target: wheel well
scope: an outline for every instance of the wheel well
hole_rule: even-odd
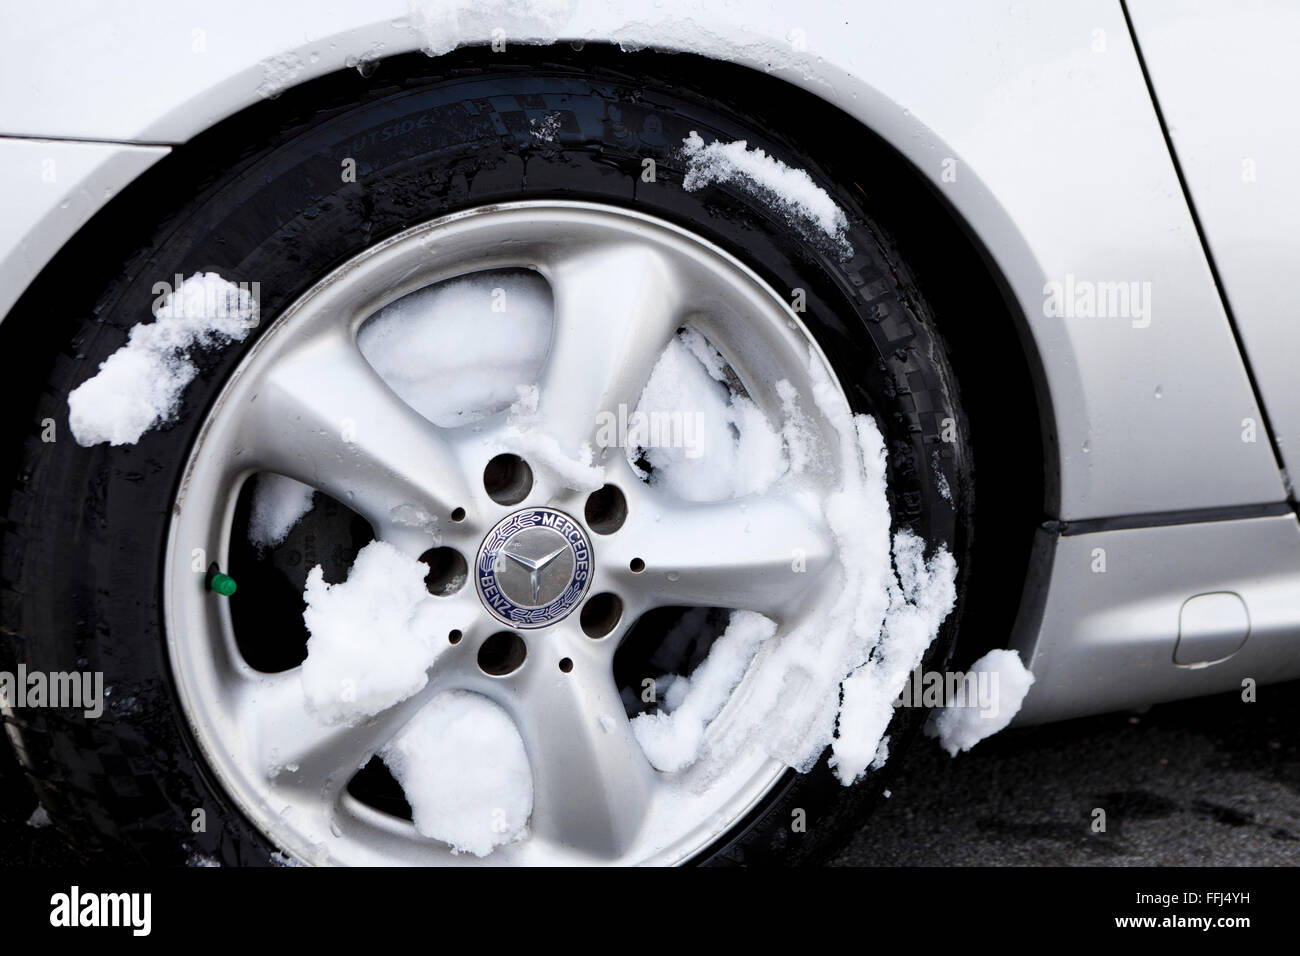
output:
[[[936,315],[958,381],[968,421],[978,484],[972,569],[958,663],[970,661],[992,646],[1004,646],[1016,622],[1036,527],[1056,512],[1057,478],[1050,410],[1040,364],[1024,318],[992,258],[940,190],[889,144],[852,117],[813,94],[773,76],[743,67],[686,53],[624,52],[612,46],[558,44],[547,47],[512,46],[506,54],[471,47],[434,59],[415,52],[385,59],[369,77],[349,69],[317,78],[234,114],[177,148],[117,195],[68,242],[24,293],[0,329],[0,354],[24,357],[7,368],[3,388],[10,409],[29,409],[60,350],[69,351],[68,320],[80,310],[98,311],[96,297],[115,277],[110,258],[95,254],[105,247],[140,250],[126,266],[128,275],[148,266],[148,246],[158,223],[243,156],[310,123],[363,101],[443,78],[484,71],[524,70],[541,66],[631,78],[652,74],[670,77],[675,85],[740,105],[761,124],[802,145],[840,183],[852,186],[863,210],[888,232]],[[0,449],[0,465],[13,469],[21,442],[41,428],[26,415],[13,415],[21,434],[9,434]],[[65,311],[55,315],[41,303],[58,302]]]

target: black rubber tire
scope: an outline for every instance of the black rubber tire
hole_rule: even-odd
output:
[[[875,415],[889,447],[889,495],[895,523],[954,551],[964,580],[973,491],[966,424],[933,315],[883,231],[863,215],[854,186],[871,180],[848,156],[804,156],[797,129],[770,130],[738,93],[689,87],[662,60],[588,50],[580,67],[532,51],[515,60],[470,53],[439,61],[406,60],[398,85],[339,78],[259,109],[244,125],[228,124],[163,161],[131,195],[170,207],[129,228],[93,233],[99,265],[61,257],[5,322],[25,336],[29,376],[44,385],[15,398],[32,412],[22,422],[56,421],[57,441],[42,442],[29,425],[14,447],[19,460],[0,539],[4,664],[43,670],[103,670],[111,695],[100,720],[58,710],[17,710],[8,727],[43,805],[87,855],[172,865],[197,852],[227,865],[268,864],[276,849],[228,802],[199,757],[174,694],[160,616],[163,548],[181,467],[212,400],[259,333],[223,350],[197,355],[201,373],[186,392],[179,418],[130,446],[81,448],[68,431],[66,399],[150,312],[153,283],[205,269],[261,285],[262,328],[317,279],[375,241],[453,210],[508,200],[554,197],[597,201],[637,209],[685,226],[739,256],[784,295],[798,286],[806,291],[806,320],[835,366],[856,410]],[[823,763],[807,775],[790,774],[759,808],[701,857],[700,863],[818,862],[844,841],[882,790],[878,778],[844,789]],[[801,232],[770,205],[731,185],[684,191],[678,146],[691,131],[726,141],[742,139],[812,176],[849,215],[853,258],[842,262],[834,245]],[[931,662],[947,660],[961,619],[960,601],[929,654]],[[562,119],[554,143],[535,139],[528,122],[554,113]],[[902,710],[891,731],[896,753],[922,716]],[[656,182],[641,182],[643,158],[657,162]],[[52,319],[43,297],[54,292],[65,319]],[[341,163],[356,159],[357,182],[342,182]],[[193,810],[206,810],[206,831],[192,832]],[[943,441],[944,418],[956,422],[957,441]],[[793,810],[805,811],[806,832],[791,829]],[[935,462],[951,490],[951,501],[940,492]]]

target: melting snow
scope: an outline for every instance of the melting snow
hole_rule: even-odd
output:
[[[847,219],[843,211],[806,171],[789,166],[758,148],[750,149],[745,139],[728,143],[714,142],[708,144],[694,131],[683,141],[682,154],[689,163],[682,187],[690,192],[715,183],[732,183],[779,209],[793,225],[798,227],[810,225],[832,239],[844,259],[853,257],[853,249],[846,239]]]
[[[547,433],[538,417],[539,391],[536,385],[517,387],[518,399],[511,407],[505,436],[509,444],[501,449],[521,455],[533,468],[539,466],[558,480],[567,488],[588,492],[597,490],[604,485],[604,469],[594,464],[594,452],[589,442],[583,443],[576,457],[567,453],[553,435]]]
[[[533,780],[523,741],[513,720],[499,705],[480,695],[465,691],[448,691],[433,697],[380,754],[403,788],[413,812],[413,823],[420,834],[449,844],[455,851],[485,856],[497,846],[523,838],[533,805]]]
[[[647,382],[636,410],[648,421],[669,421],[672,415],[682,424],[679,441],[661,442],[647,449],[627,448],[630,461],[642,454],[653,468],[651,483],[685,500],[716,501],[764,491],[790,469],[781,436],[772,428],[763,412],[749,399],[727,388],[727,368],[721,356],[698,332],[688,329],[669,343]]]
[[[690,15],[684,17],[677,6],[645,3],[587,4],[584,13],[599,20],[598,25],[579,30],[573,19],[578,0],[409,0],[410,17],[393,23],[409,28],[420,37],[423,51],[434,57],[466,44],[485,44],[500,39],[509,43],[548,44],[562,40],[615,41],[624,52],[650,48],[674,51],[708,51],[712,57],[743,63],[771,72],[787,73],[809,84],[827,86],[811,69],[817,55],[792,43],[792,32],[766,36],[762,31],[736,29],[735,12],[729,5],[695,5]]]
[[[775,624],[751,612],[733,612],[728,634],[738,626],[746,638],[719,640],[679,696],[680,677],[666,691],[667,714],[638,717],[632,726],[652,762],[661,769],[693,767],[691,786],[705,786],[743,751],[753,747],[803,773],[810,769],[827,746],[832,747],[831,767],[846,786],[888,758],[885,736],[895,699],[955,602],[955,561],[945,549],[938,548],[927,563],[922,541],[906,531],[890,537],[891,518],[885,493],[885,447],[874,420],[864,415],[854,416],[818,361],[811,361],[814,403],[834,428],[845,477],[841,488],[817,501],[837,545],[840,562],[829,571],[828,599],[798,626],[768,642],[762,653],[754,653],[747,639],[759,632],[756,619],[775,632]],[[785,448],[793,476],[822,466],[828,450],[812,447],[807,430],[788,423],[781,431],[798,439]],[[716,729],[715,688],[737,673],[752,672],[746,693]],[[786,381],[777,384],[787,415],[797,422],[802,414],[796,389]],[[699,673],[708,674],[715,653],[721,655],[718,671],[727,677],[709,676],[701,704],[689,707]]]
[[[304,619],[310,635],[301,674],[308,709],[324,724],[353,722],[379,713],[417,692],[427,684],[427,671],[447,645],[445,638],[452,625],[443,620],[444,608],[428,591],[424,580],[430,568],[381,541],[372,541],[359,552],[344,584],[326,584],[320,565],[312,569],[306,581]]]
[[[258,321],[258,302],[248,290],[211,273],[196,273],[164,297],[152,323],[139,323],[130,330],[127,343],[101,364],[96,375],[68,394],[69,423],[77,443],[86,447],[105,442],[113,445],[134,444],[149,430],[176,417],[183,392],[199,371],[188,355],[191,349],[221,346],[244,339]]]
[[[296,523],[311,509],[315,492],[312,487],[285,476],[271,473],[262,473],[257,476],[252,498],[248,534],[249,542],[259,549],[276,546],[284,541]]]
[[[974,706],[948,706],[934,712],[927,732],[939,738],[939,744],[953,757],[960,751],[967,751],[980,741],[1007,727],[1018,712],[1030,687],[1034,682],[1034,676],[1025,668],[1017,651],[1000,649],[990,651],[973,664],[967,675],[988,675],[992,682],[994,705],[991,709]]]
[[[594,452],[588,443],[571,456],[539,425],[537,379],[551,342],[553,305],[549,284],[538,274],[525,271],[490,271],[440,283],[403,297],[385,308],[363,325],[358,336],[359,349],[385,382],[409,405],[440,427],[467,426],[508,408],[508,451],[523,455],[534,468],[539,466],[570,488],[590,492],[604,485],[604,470],[593,465]]]
[[[493,271],[439,283],[396,300],[366,322],[358,334],[358,347],[377,372],[405,402],[441,428],[471,424],[510,406],[518,398],[517,387],[535,383],[550,343],[553,305],[549,284],[537,273],[523,271]]]
[[[932,468],[937,484],[939,492],[942,498],[951,504],[953,500],[950,486],[946,476],[942,470],[942,461],[939,452],[936,451],[931,454],[931,462]]]
[[[390,516],[398,523],[410,527],[421,529],[429,533],[434,539],[434,543],[438,543],[440,539],[437,517],[419,506],[408,504],[401,504],[390,509]]]
[[[263,78],[255,91],[260,97],[273,99],[296,82],[305,69],[305,65],[298,54],[290,52],[266,58],[259,62]]]
[[[26,822],[29,827],[36,828],[43,828],[51,824],[51,820],[44,806],[38,804],[37,808],[35,809]]]
[[[736,610],[723,634],[714,643],[706,659],[691,677],[680,677],[673,680],[665,693],[665,702],[671,711],[638,715],[632,722],[634,734],[653,766],[662,771],[677,771],[694,762],[700,751],[706,727],[722,710],[761,646],[776,633],[776,624],[760,614]]]
[[[423,39],[424,53],[434,56],[449,52],[464,42],[466,36],[480,34],[492,37],[507,23],[510,28],[509,41],[514,42],[550,43],[570,19],[575,5],[575,0],[497,0],[485,3],[481,0],[410,0],[410,25]]]
[[[894,713],[894,702],[955,602],[955,561],[945,549],[935,554],[928,565],[924,558],[924,541],[903,531],[894,537],[893,549],[897,580],[889,583],[889,604],[872,657],[860,666],[844,681],[838,735],[833,746],[832,767],[842,783],[848,784],[859,778],[868,767],[879,765],[878,744]]]
[[[427,566],[376,540],[361,550],[344,584],[326,585],[319,565],[310,572],[306,583],[304,619],[310,635],[301,677],[308,708],[323,724],[355,724],[411,696],[426,686],[428,669],[445,649],[449,622],[443,619],[443,605],[426,590]],[[404,790],[418,832],[447,843],[456,851],[485,855],[496,846],[522,838],[532,809],[533,789],[531,772],[519,731],[503,709],[480,695],[461,691],[439,693],[410,720],[379,754]]]

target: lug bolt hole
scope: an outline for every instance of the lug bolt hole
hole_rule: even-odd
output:
[[[479,667],[486,673],[493,676],[504,676],[518,669],[523,663],[526,657],[526,647],[521,637],[513,632],[502,632],[495,633],[485,641],[478,651],[477,660]]]
[[[630,561],[629,566],[630,570],[634,573],[640,573],[644,571],[646,566],[644,560],[639,558],[635,558]]]
[[[483,478],[485,489],[494,502],[504,505],[512,505],[518,503],[528,496],[533,484],[533,473],[528,464],[521,458],[512,454],[500,454],[491,459],[485,468]]]
[[[616,532],[625,522],[627,515],[627,504],[623,494],[615,485],[606,485],[589,496],[585,505],[584,514],[588,526],[596,533],[606,535]]]
[[[559,668],[562,672],[567,673],[571,672],[573,668],[573,663],[571,659],[566,657],[561,659],[559,662]]]
[[[457,507],[450,513],[450,517],[453,522],[460,522],[464,520],[466,516],[466,512],[464,508],[460,507]]]
[[[603,638],[613,630],[621,618],[624,604],[616,594],[605,592],[595,595],[587,601],[580,614],[580,624],[584,632],[593,639]]]
[[[464,557],[455,549],[443,547],[427,550],[419,559],[430,568],[425,578],[426,587],[431,594],[444,597],[455,593],[463,587],[468,577],[468,566]]]
[[[448,637],[449,643],[454,645],[459,643],[463,636],[462,631],[458,629],[452,629],[449,633]]]

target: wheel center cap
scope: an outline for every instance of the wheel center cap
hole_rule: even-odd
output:
[[[512,513],[492,528],[481,545],[476,562],[476,584],[479,596],[487,610],[500,621],[517,628],[540,628],[567,616],[584,597],[592,576],[592,553],[589,539],[580,525],[566,514],[549,508],[529,508]]]

